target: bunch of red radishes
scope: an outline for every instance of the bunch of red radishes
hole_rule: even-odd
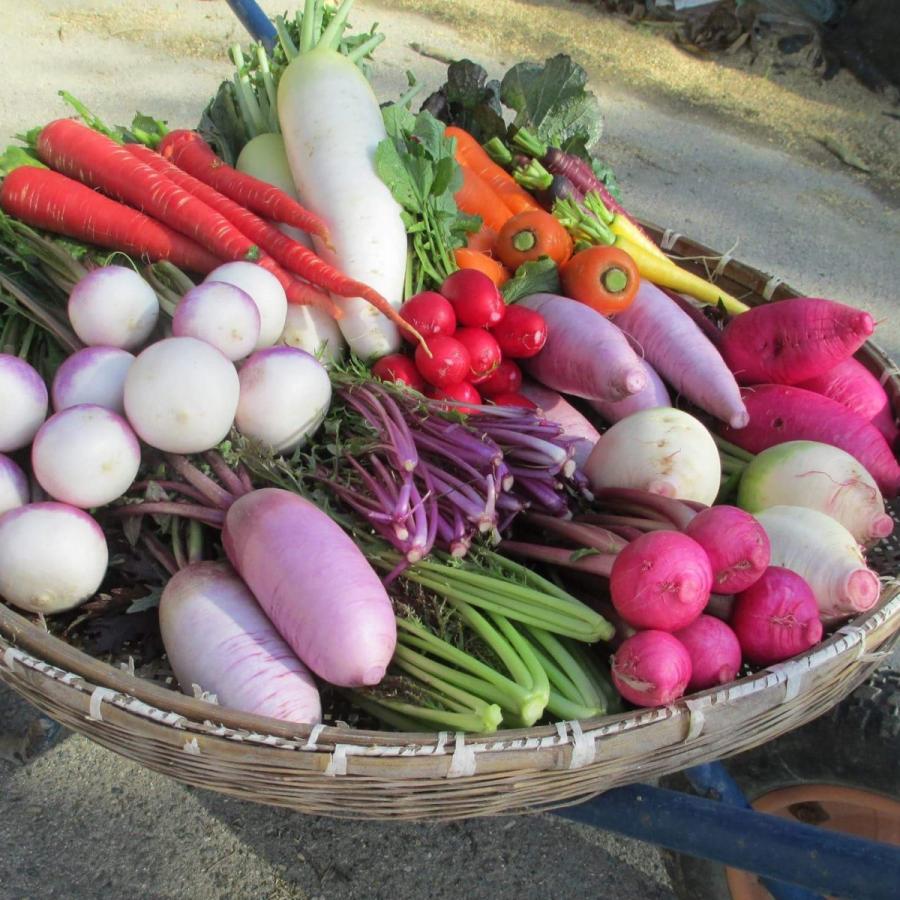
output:
[[[514,360],[532,357],[541,350],[547,340],[547,324],[539,313],[521,306],[507,306],[493,282],[480,271],[460,270],[447,277],[438,292],[428,291],[417,294],[406,301],[400,311],[401,316],[418,330],[426,340],[431,355],[420,345],[413,354],[396,353],[382,358],[373,366],[373,373],[382,380],[402,382],[434,399],[444,399],[469,404],[480,404],[484,398],[497,405],[519,405],[534,409],[534,404],[518,391],[522,382],[521,370]]]

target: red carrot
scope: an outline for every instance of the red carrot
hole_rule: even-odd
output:
[[[288,303],[295,305],[313,305],[319,308],[335,320],[340,320],[344,315],[343,311],[334,301],[329,294],[303,280],[289,274],[270,256],[264,256],[257,262],[260,266],[268,270],[278,279],[285,291]]]
[[[223,260],[252,260],[258,256],[258,248],[218,213],[137,159],[128,148],[74,120],[60,119],[42,128],[37,140],[37,151],[41,159],[52,168],[133,206],[193,239]]]
[[[421,343],[422,338],[381,295],[366,285],[348,278],[312,251],[292,239],[264,220],[202,181],[185,172],[153,151],[136,144],[128,146],[132,153],[156,172],[163,175],[229,220],[231,224],[254,241],[279,264],[312,284],[344,297],[362,297]],[[300,296],[294,288],[296,298]],[[266,267],[272,270],[271,264]]]
[[[240,205],[265,218],[293,226],[320,237],[330,246],[330,239],[327,227],[320,217],[309,211],[280,189],[248,174],[236,170],[224,163],[213,151],[200,135],[193,131],[177,130],[168,133],[159,144],[159,152],[179,167],[217,190]]]
[[[7,213],[29,225],[106,248],[118,250],[153,261],[166,259],[179,267],[205,275],[222,262],[190,239],[124,204],[108,198],[75,180],[51,170],[23,165],[4,177],[0,194],[0,206]]]

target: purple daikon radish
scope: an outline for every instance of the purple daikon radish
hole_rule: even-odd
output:
[[[379,577],[350,537],[323,511],[297,495],[282,489],[259,489],[240,497],[228,510],[223,531],[223,546],[229,559],[285,641],[311,670],[334,686],[357,687],[377,684],[384,676],[396,645],[396,624],[391,603]]]
[[[543,349],[535,356],[522,362],[530,375],[540,383],[554,390],[580,397],[615,402],[643,390],[647,384],[647,375],[640,360],[621,331],[604,316],[587,306],[569,298],[548,294],[536,294],[519,300],[520,304],[539,312],[547,323],[548,337]]]
[[[196,688],[214,695],[222,707],[293,722],[315,724],[321,720],[320,696],[313,677],[278,633],[246,586],[227,563],[199,562],[183,568],[170,579],[163,592],[159,607],[160,631],[169,661],[183,691],[190,696]]]
[[[590,422],[558,393],[533,381],[526,381],[519,391],[538,406],[541,415],[562,427],[564,435],[581,439],[574,446],[574,457],[579,470],[583,467],[590,453],[600,436],[598,432]]]
[[[640,360],[648,378],[648,384],[644,389],[629,397],[613,403],[601,400],[589,400],[588,402],[609,424],[614,424],[636,412],[648,409],[671,406],[671,399],[665,386],[657,373],[645,360]]]
[[[738,429],[750,421],[736,380],[719,353],[688,315],[682,310],[662,291],[647,280],[642,280],[635,299],[629,308],[613,317],[615,324],[632,339],[639,352],[674,390],[705,411]]]

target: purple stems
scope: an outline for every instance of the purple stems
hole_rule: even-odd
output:
[[[593,553],[582,556],[577,556],[575,551],[568,549],[521,542],[504,540],[500,544],[498,549],[502,552],[518,557],[551,564],[575,570],[605,577],[609,577],[615,556],[611,554]]]
[[[174,471],[178,475],[204,495],[213,506],[223,510],[228,508],[234,502],[235,497],[198,469],[184,456],[166,453],[165,458],[168,464]]]

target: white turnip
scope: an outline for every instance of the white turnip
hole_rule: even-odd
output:
[[[279,343],[305,351],[313,355],[327,367],[342,360],[346,351],[346,344],[335,320],[316,307],[299,305],[289,305],[284,328]]]
[[[82,404],[93,404],[105,407],[119,414],[124,414],[124,382],[135,357],[130,353],[117,347],[93,346],[78,351],[63,361],[56,373],[51,388],[51,397],[54,410],[58,412],[69,407]]]
[[[260,332],[260,313],[255,303],[244,290],[228,282],[208,281],[187,291],[178,303],[172,320],[172,334],[177,337],[193,337],[206,342],[217,348],[231,361],[239,360],[249,355],[257,345]]]
[[[48,394],[46,386],[35,369],[19,357],[7,354],[0,354],[0,438],[0,452],[9,452],[21,449],[29,444],[46,416],[48,407]]]
[[[11,509],[22,506],[28,503],[30,495],[28,480],[21,468],[12,459],[0,453],[0,515]]]
[[[205,282],[226,282],[239,288],[249,295],[257,307],[260,318],[260,329],[259,336],[253,349],[271,346],[277,342],[284,328],[288,306],[285,291],[275,276],[255,263],[237,261],[226,263],[214,270],[206,277]]]

